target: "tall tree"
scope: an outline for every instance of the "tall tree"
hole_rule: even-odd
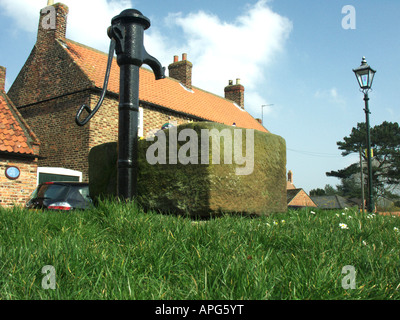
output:
[[[315,189],[311,190],[309,194],[311,195],[309,196],[325,196],[326,194],[325,190],[320,188]]]
[[[373,186],[377,196],[395,197],[394,189],[399,186],[400,182],[400,130],[399,123],[385,122],[370,129],[371,137],[371,143],[373,150]],[[343,138],[343,141],[337,142],[338,148],[343,151],[341,155],[346,156],[352,153],[358,153],[360,149],[367,150],[366,131],[366,123],[358,123],[356,128],[353,128],[349,136]],[[328,176],[336,177],[342,180],[342,187],[345,187],[345,181],[355,174],[360,173],[360,168],[359,163],[355,163],[341,170],[328,172],[325,174]],[[366,155],[363,151],[363,157],[366,161]]]

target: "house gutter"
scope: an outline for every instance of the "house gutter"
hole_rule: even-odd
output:
[[[5,156],[11,158],[29,160],[36,160],[34,159],[42,160],[48,158],[42,156],[31,154],[24,154],[12,152],[2,151],[0,151],[0,156]]]

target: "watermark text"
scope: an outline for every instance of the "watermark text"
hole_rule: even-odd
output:
[[[42,280],[42,288],[46,290],[50,289],[55,290],[56,288],[56,271],[53,265],[47,265],[43,267],[41,272],[44,274],[46,274]]]
[[[52,30],[56,29],[56,11],[54,6],[48,6],[44,8],[41,11],[42,14],[45,14],[45,16],[43,17],[41,25],[43,29],[48,30]]]
[[[212,164],[221,164],[221,137],[223,141],[224,164],[236,164],[236,175],[250,175],[254,169],[254,129],[236,129],[232,130],[228,129],[224,129],[220,131],[216,129],[201,129],[200,134],[193,129],[183,129],[178,133],[177,127],[169,128],[168,147],[167,151],[167,137],[163,130],[156,132],[154,136],[150,136],[145,139],[148,141],[154,141],[155,136],[158,139],[147,149],[146,158],[149,164],[177,164],[178,162],[185,165],[190,164],[209,164],[210,146],[210,137],[211,139],[211,146]],[[245,154],[243,156],[243,139],[242,135],[245,130]],[[178,151],[178,142],[187,142],[181,146]]]
[[[347,5],[342,8],[342,14],[346,14],[345,15],[342,19],[342,28],[346,30],[350,30],[348,29],[355,30],[356,28],[356,10],[354,6],[350,5]]]
[[[342,268],[342,274],[346,274],[346,276],[342,279],[342,283],[341,284],[343,289],[347,290],[348,289],[356,289],[356,272],[355,267],[350,265],[347,265]]]

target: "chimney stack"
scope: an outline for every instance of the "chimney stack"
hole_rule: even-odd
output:
[[[53,1],[48,1],[48,6],[42,9],[41,9],[38,29],[37,42],[38,46],[45,45],[57,39],[65,39],[66,36],[67,18],[69,12],[69,8],[65,4],[59,3],[53,4],[52,5]]]
[[[244,86],[240,84],[240,79],[238,78],[235,85],[233,85],[233,80],[229,80],[229,85],[224,89],[225,93],[225,98],[233,101],[237,104],[243,109],[244,109],[244,90],[245,92]]]
[[[293,184],[293,174],[291,170],[289,170],[288,175],[288,181]]]
[[[3,91],[5,91],[5,87],[6,73],[6,68],[2,66],[0,66],[0,92]]]
[[[179,61],[179,60],[178,56],[174,56],[174,58],[173,63],[168,66],[169,72],[169,77],[173,78],[181,82],[186,88],[191,89],[192,89],[192,68],[193,66],[191,62],[187,60],[187,54],[183,52],[182,57],[182,61]]]

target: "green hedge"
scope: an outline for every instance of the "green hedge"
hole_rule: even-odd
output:
[[[286,199],[286,146],[284,138],[272,134],[254,131],[254,165],[251,167],[251,161],[241,165],[235,163],[234,146],[238,141],[234,134],[234,130],[242,130],[242,155],[246,156],[246,130],[230,126],[208,122],[200,122],[183,125],[165,130],[166,143],[165,147],[160,147],[157,152],[153,152],[158,141],[157,137],[152,141],[140,140],[138,146],[138,191],[137,200],[144,208],[179,214],[188,214],[192,216],[202,216],[217,215],[221,213],[238,213],[252,215],[261,215],[276,212],[286,212],[287,208]],[[92,148],[89,157],[89,173],[91,194],[93,198],[116,196],[117,154],[117,143],[109,143]],[[197,149],[197,156],[194,149],[184,154],[195,156],[191,159],[198,164],[182,164],[179,158],[176,164],[170,164],[173,159],[169,157],[170,143],[170,135],[180,134],[185,129],[193,129],[198,138]],[[225,145],[225,137],[221,138],[220,145],[216,144],[212,134],[210,134],[208,146],[208,154],[202,156],[206,143],[201,147],[201,131],[216,129],[216,133],[225,133],[232,138],[232,144]],[[166,164],[150,164],[148,160],[151,155],[160,157],[164,151],[166,156],[165,160]],[[213,164],[213,151],[219,148],[220,152],[220,164]],[[232,157],[231,163],[224,163],[225,146]],[[188,146],[187,141],[177,141],[176,150],[181,150],[182,146]],[[239,175],[237,169],[246,167],[251,174]]]

